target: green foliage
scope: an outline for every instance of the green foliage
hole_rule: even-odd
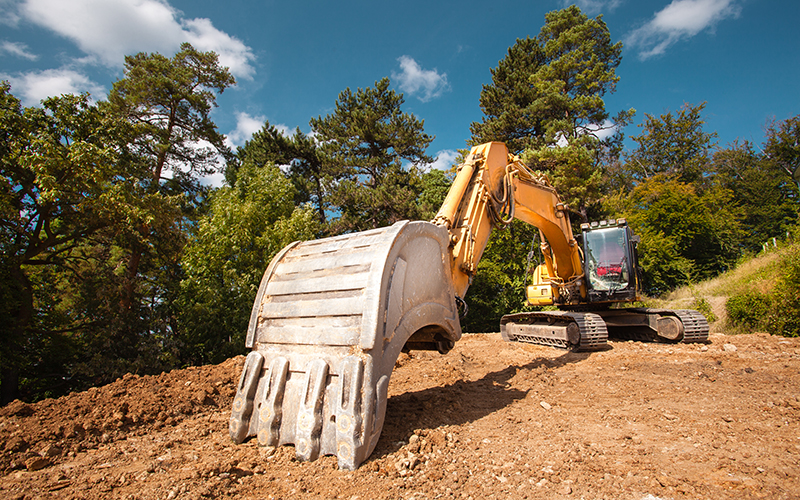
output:
[[[608,117],[602,97],[608,92],[613,92],[619,78],[615,72],[621,61],[622,42],[612,43],[609,31],[601,16],[591,20],[574,5],[564,9],[547,13],[545,23],[537,38],[518,39],[505,58],[491,71],[492,83],[483,87],[480,98],[480,104],[485,116],[482,121],[471,124],[472,144],[494,141],[505,141],[511,152],[517,154],[527,149],[537,149],[555,144],[561,137],[570,141],[589,134],[598,127],[606,127]],[[629,120],[633,110],[617,115],[621,123]]]
[[[334,112],[324,117],[313,118],[310,123],[319,143],[323,161],[333,181],[330,197],[332,208],[340,215],[334,223],[334,232],[357,231],[382,227],[404,219],[418,219],[416,199],[418,194],[419,165],[433,162],[433,158],[426,155],[425,150],[433,139],[422,131],[424,123],[413,115],[401,111],[403,96],[389,89],[389,78],[383,78],[371,88],[359,89],[354,93],[349,88],[339,94]],[[411,166],[405,167],[403,161],[411,162]]]
[[[22,395],[34,399],[109,381],[127,372],[147,373],[173,367],[178,362],[173,308],[181,276],[180,255],[186,239],[185,228],[202,202],[204,191],[197,177],[212,170],[218,150],[225,153],[223,138],[209,117],[217,93],[234,82],[227,70],[219,67],[215,53],[199,53],[186,43],[174,58],[143,54],[126,58],[125,77],[115,84],[108,101],[93,105],[87,96],[66,95],[45,100],[42,108],[22,109],[5,82],[0,87],[0,121],[2,177],[0,184],[0,224],[2,252],[0,296],[10,297],[3,307],[8,319],[0,356],[3,402]],[[208,141],[210,148],[195,147],[200,140]]]
[[[769,295],[756,290],[747,290],[734,294],[726,300],[725,307],[728,320],[733,326],[744,327],[754,330],[761,326],[773,306],[772,301]]]
[[[483,86],[480,102],[485,116],[482,121],[471,125],[472,144],[494,141],[505,141],[511,152],[517,154],[523,153],[523,158],[532,168],[546,172],[561,196],[578,216],[575,222],[588,222],[591,217],[600,213],[600,201],[606,180],[601,162],[610,162],[617,156],[622,140],[621,127],[629,123],[635,110],[621,111],[611,121],[602,97],[614,91],[619,78],[615,72],[621,61],[622,42],[613,43],[607,26],[600,16],[591,20],[575,5],[547,14],[545,23],[536,39],[519,39],[492,72],[492,84]],[[596,135],[600,130],[614,128],[617,132],[602,142]]]
[[[716,152],[713,157],[714,181],[722,185],[733,193],[733,202],[741,209],[744,234],[741,243],[747,251],[759,251],[762,243],[773,237],[783,235],[796,225],[798,212],[800,205],[796,186],[789,175],[773,161],[755,152],[752,144],[735,142],[727,148]]]
[[[708,300],[703,297],[695,297],[690,309],[696,310],[702,314],[706,319],[710,323],[715,323],[718,319],[716,315],[713,311],[711,305]]]
[[[794,244],[783,257],[781,264],[781,274],[778,278],[773,294],[774,302],[773,314],[769,317],[768,326],[770,332],[789,337],[800,337],[800,245]]]
[[[774,284],[768,291],[762,291],[756,288],[748,288],[731,295],[727,300],[725,305],[729,324],[733,327],[745,331],[761,330],[774,334],[790,337],[800,336],[800,245],[794,244],[782,253],[771,280]]]
[[[545,142],[551,144],[558,140],[559,135],[563,135],[570,142],[594,125],[603,125],[608,116],[603,99],[606,92],[613,92],[619,79],[615,71],[621,62],[622,42],[612,43],[609,31],[601,16],[591,20],[574,5],[564,9],[546,14],[546,22],[539,33],[538,41],[544,52],[546,63],[535,69],[530,78],[531,85],[537,90],[538,98],[535,102],[534,112],[547,118],[544,124]]]
[[[312,239],[316,230],[316,215],[310,206],[294,207],[294,187],[274,165],[256,166],[246,160],[239,169],[235,186],[218,189],[211,196],[209,213],[199,221],[195,235],[188,244],[181,264],[187,277],[181,282],[179,317],[181,336],[185,349],[182,359],[192,363],[219,362],[244,350],[244,339],[253,302],[263,273],[273,256],[282,248],[293,241]]]
[[[318,218],[324,232],[327,221],[326,211],[329,207],[327,188],[331,181],[331,176],[326,167],[320,154],[315,139],[302,133],[298,128],[292,137],[285,136],[275,127],[266,122],[262,128],[237,152],[235,161],[229,162],[226,171],[226,183],[231,186],[235,185],[238,165],[243,162],[250,162],[256,166],[263,167],[271,163],[278,165],[288,165],[289,169],[288,175],[296,189],[295,204],[311,203],[317,210]]]
[[[735,263],[738,256],[738,242],[740,238],[739,213],[731,203],[731,193],[721,187],[713,186],[699,194],[693,186],[661,175],[657,175],[640,183],[624,200],[621,209],[617,206],[618,215],[626,217],[634,232],[642,238],[639,247],[640,264],[643,268],[646,290],[650,293],[662,293],[681,285],[715,276]]]
[[[419,215],[421,220],[432,220],[438,212],[449,190],[453,180],[443,171],[436,169],[432,169],[421,176],[420,182],[421,190],[417,200],[419,208]]]
[[[136,166],[119,146],[127,128],[102,109],[89,103],[88,96],[67,95],[45,100],[42,108],[22,108],[5,83],[1,90],[4,142],[0,204],[2,239],[2,295],[12,298],[4,304],[7,334],[2,337],[1,359],[4,402],[18,396],[18,384],[40,396],[46,386],[52,395],[96,380],[113,371],[104,368],[82,375],[76,369],[76,359],[84,360],[102,351],[96,339],[105,328],[104,341],[114,347],[101,354],[108,360],[110,354],[126,359],[137,358],[137,337],[128,330],[135,322],[118,310],[119,289],[115,289],[114,271],[120,262],[97,248],[113,249],[117,240],[123,239],[130,226],[150,224],[158,229],[157,217],[168,218],[173,211],[160,194],[145,192],[138,180]],[[112,325],[124,325],[122,330],[111,330]],[[133,344],[130,350],[125,347],[126,342]]]
[[[502,315],[523,310],[525,301],[525,290],[527,285],[525,273],[528,253],[532,250],[531,243],[539,230],[516,219],[507,229],[494,231],[488,243],[478,267],[477,274],[465,297],[470,313],[461,321],[462,329],[466,332],[478,333],[498,331]]]
[[[800,115],[775,123],[771,123],[767,128],[764,149],[765,158],[775,167],[779,169],[794,182],[797,189],[796,195],[800,195]]]
[[[218,152],[228,154],[221,135],[209,115],[216,105],[216,95],[235,84],[235,80],[226,68],[219,65],[217,53],[211,52],[199,52],[187,43],[183,43],[179,52],[170,59],[158,53],[141,53],[125,57],[125,76],[115,83],[108,97],[108,106],[112,112],[128,122],[132,127],[127,141],[132,153],[147,163],[151,178],[141,180],[155,190],[161,187],[188,193],[198,189],[197,176],[212,173],[215,169]],[[211,147],[198,147],[198,141],[207,141]]]
[[[508,51],[507,56],[499,62],[497,67],[490,70],[493,84],[483,86],[480,96],[480,106],[485,116],[480,123],[474,122],[470,126],[472,136],[471,144],[479,144],[492,141],[504,141],[510,151],[517,154],[534,145],[543,138],[545,133],[542,121],[536,113],[535,102],[538,96],[537,90],[530,82],[531,73],[545,63],[546,59],[538,40],[529,38],[518,40]]]
[[[596,161],[597,151],[580,143],[583,141],[576,142],[563,147],[545,147],[535,150],[528,150],[523,156],[523,160],[529,165],[537,170],[545,171],[561,197],[570,207],[577,211],[578,217],[573,217],[577,223],[590,221],[590,213],[597,213],[599,209],[599,202],[604,182],[603,170],[597,167]]]
[[[706,103],[694,106],[685,103],[675,117],[670,111],[657,117],[646,113],[646,121],[639,126],[643,128],[642,134],[631,138],[639,145],[634,151],[626,155],[626,168],[630,177],[637,181],[642,181],[659,174],[663,174],[685,183],[700,183],[708,172],[712,150],[717,133],[708,133],[703,130],[704,122],[701,115]]]

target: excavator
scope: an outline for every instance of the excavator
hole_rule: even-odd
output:
[[[694,312],[642,309],[613,309],[610,304],[637,300],[640,281],[635,259],[635,239],[623,219],[583,227],[580,244],[573,235],[567,208],[545,176],[535,174],[499,141],[473,147],[458,172],[439,212],[431,222],[401,221],[387,227],[311,241],[294,242],[277,253],[266,269],[255,300],[246,337],[247,354],[232,406],[229,433],[236,444],[254,436],[262,446],[294,445],[297,460],[310,461],[324,455],[336,455],[340,469],[354,470],[369,456],[377,444],[384,422],[390,376],[400,352],[431,349],[446,354],[462,336],[460,314],[467,308],[464,299],[493,228],[507,226],[515,218],[537,227],[541,235],[544,263],[536,268],[527,291],[529,304],[555,306],[558,310],[510,314],[501,319],[503,339],[594,351],[605,346],[609,330],[622,330],[627,336],[676,341],[702,341],[709,328],[701,314]]]

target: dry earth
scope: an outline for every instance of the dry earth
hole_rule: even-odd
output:
[[[450,354],[416,353],[401,358],[393,376],[385,428],[374,454],[355,472],[338,470],[334,456],[307,463],[295,461],[292,447],[261,448],[251,441],[237,447],[228,440],[227,427],[231,401],[243,358],[239,357],[218,365],[174,371],[157,376],[127,376],[107,386],[31,405],[15,402],[0,411],[0,498],[162,499],[185,498],[334,498],[351,499],[517,498],[652,499],[800,498],[800,340],[760,335],[733,336],[713,335],[710,345],[673,345],[615,342],[609,351],[582,354],[529,345],[503,343],[498,334],[467,335]]]

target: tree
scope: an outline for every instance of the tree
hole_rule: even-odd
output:
[[[576,5],[547,14],[545,23],[536,39],[518,39],[507,55],[492,72],[492,84],[483,86],[480,101],[485,116],[481,122],[471,124],[473,144],[496,140],[506,142],[512,153],[520,154],[531,167],[548,173],[554,185],[574,210],[576,222],[586,222],[599,205],[603,184],[603,161],[610,161],[618,152],[621,141],[621,127],[629,123],[635,110],[621,111],[610,121],[602,96],[614,91],[618,79],[616,69],[621,61],[622,42],[612,43],[609,31],[601,16],[590,20]],[[611,128],[617,131],[602,141],[598,136],[601,130]]]
[[[150,292],[136,289],[146,285],[139,278],[142,259],[147,257],[154,241],[181,239],[179,234],[159,234],[156,225],[167,231],[176,229],[180,232],[181,216],[188,216],[197,201],[196,196],[203,193],[198,178],[215,170],[218,162],[218,153],[230,155],[210,115],[216,104],[216,95],[236,83],[228,69],[220,66],[217,55],[212,52],[200,52],[185,42],[178,53],[170,59],[158,53],[125,56],[125,76],[115,83],[108,97],[108,110],[131,125],[125,147],[133,162],[138,162],[146,172],[139,180],[148,192],[176,196],[171,201],[183,210],[176,221],[163,220],[176,214],[168,212],[158,220],[137,226],[129,235],[130,258],[127,265],[126,307],[133,308],[138,297]]]
[[[480,98],[480,104],[485,116],[480,123],[471,124],[472,145],[495,140],[505,142],[512,153],[518,154],[525,150],[555,145],[561,138],[571,141],[583,135],[594,135],[599,129],[608,127],[608,116],[602,97],[609,92],[613,92],[619,79],[615,71],[621,61],[622,42],[612,44],[609,31],[601,16],[591,20],[574,5],[565,9],[547,13],[546,21],[537,38],[519,39],[508,51],[508,55],[492,71],[492,84],[483,86]],[[617,121],[624,124],[632,117],[633,110],[617,114]]]
[[[639,126],[643,129],[640,135],[631,138],[639,145],[634,151],[626,155],[626,168],[632,178],[638,181],[644,180],[659,174],[664,174],[685,183],[701,183],[709,172],[712,151],[715,146],[716,133],[708,133],[703,130],[704,122],[701,115],[706,103],[696,105],[684,104],[676,116],[669,112],[656,117],[647,113],[644,123]]]
[[[423,132],[424,122],[412,115],[401,111],[403,96],[389,89],[390,81],[385,78],[375,83],[374,87],[352,91],[348,88],[338,96],[333,114],[312,119],[310,123],[317,140],[322,160],[332,179],[330,198],[332,209],[340,215],[335,222],[335,232],[357,231],[385,226],[400,220],[417,218],[418,168],[421,164],[432,163],[433,159],[424,153],[433,138]],[[409,167],[403,166],[403,161],[410,162]]]
[[[0,153],[1,182],[0,189],[0,239],[3,307],[6,323],[0,351],[0,366],[2,370],[2,398],[4,403],[18,396],[20,378],[40,379],[50,375],[63,378],[68,374],[63,371],[69,350],[80,346],[79,334],[98,324],[97,318],[76,305],[90,300],[79,288],[88,281],[87,270],[97,262],[90,249],[98,239],[110,238],[123,231],[127,224],[143,224],[162,208],[157,197],[144,191],[118,149],[121,130],[117,122],[88,100],[88,95],[67,95],[45,100],[42,108],[23,108],[4,82],[0,87],[0,134],[3,138]],[[57,367],[53,355],[62,361]]]
[[[315,211],[309,206],[294,207],[294,187],[273,164],[257,165],[247,159],[239,169],[235,185],[221,188],[211,195],[209,213],[200,220],[194,235],[187,247],[181,263],[187,277],[182,281],[179,311],[181,338],[185,347],[184,360],[191,363],[219,362],[242,351],[253,299],[257,292],[262,275],[273,256],[291,241],[312,239],[317,229]]]
[[[646,290],[650,293],[662,293],[681,285],[712,277],[728,269],[739,257],[739,243],[742,237],[740,223],[741,211],[733,202],[733,194],[722,186],[714,185],[700,191],[694,185],[660,174],[639,183],[630,194],[615,198],[619,204],[612,211],[618,216],[625,217],[634,231],[642,239],[639,247],[640,263],[643,267]]]
[[[796,186],[798,195],[800,195],[800,115],[775,123],[774,121],[767,126],[764,154],[771,163],[782,170],[784,174],[793,180]]]
[[[545,24],[539,33],[538,40],[548,62],[537,68],[530,78],[531,85],[537,90],[538,98],[534,106],[548,118],[544,124],[545,144],[552,144],[562,137],[571,142],[580,136],[592,133],[593,129],[605,127],[608,116],[603,99],[606,92],[613,92],[619,79],[615,71],[621,62],[622,42],[612,43],[610,33],[601,16],[590,20],[577,6],[573,5],[565,9],[548,13]]]
[[[530,82],[532,73],[546,63],[546,58],[538,40],[527,37],[523,39],[517,39],[516,43],[508,49],[508,55],[499,62],[496,68],[490,69],[492,84],[483,86],[480,96],[480,106],[485,116],[481,122],[473,122],[470,126],[472,137],[470,141],[472,145],[495,141],[505,142],[510,151],[518,154],[526,149],[535,147],[540,144],[545,134],[544,117],[540,115],[535,103],[539,97],[538,91]]]
[[[316,140],[297,129],[292,137],[285,136],[267,121],[261,129],[238,151],[236,156],[239,162],[251,162],[254,166],[263,167],[272,164],[288,166],[288,175],[296,189],[295,204],[311,203],[316,209],[321,229],[324,231],[327,224],[326,211],[329,205],[326,187],[330,181],[330,177],[322,160]],[[235,176],[231,175],[235,168],[236,163],[229,162],[226,172],[226,182],[232,187],[235,183]]]
[[[442,170],[432,169],[422,175],[420,184],[421,190],[417,200],[421,220],[432,220],[438,212],[452,184],[452,178]]]
[[[743,217],[741,222],[744,233],[742,244],[746,250],[756,251],[761,248],[762,243],[773,237],[784,234],[797,224],[798,208],[798,194],[796,186],[787,172],[767,156],[757,153],[750,142],[735,142],[727,148],[715,152],[713,156],[714,181],[732,192],[734,202],[741,210]]]

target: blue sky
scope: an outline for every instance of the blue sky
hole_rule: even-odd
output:
[[[185,40],[202,50],[216,50],[239,82],[220,97],[213,118],[233,145],[241,145],[268,120],[275,126],[309,133],[308,119],[332,112],[337,95],[346,88],[363,88],[388,75],[395,89],[405,93],[405,110],[424,120],[426,132],[437,137],[428,150],[445,168],[469,137],[469,124],[482,118],[478,97],[483,84],[490,83],[490,72],[518,38],[538,35],[546,13],[574,3],[560,0],[516,0],[440,2],[434,0],[394,2],[343,0],[331,1],[155,0],[0,0],[0,79],[10,80],[13,92],[28,106],[51,94],[88,91],[101,100],[122,73],[123,55],[144,51],[172,55]],[[632,107],[637,110],[636,120],[624,133],[637,136],[646,113],[657,115],[678,109],[685,103],[705,103],[706,132],[717,132],[722,147],[737,139],[762,143],[764,124],[800,114],[800,3],[796,0],[584,0],[576,2],[590,17],[602,14],[614,40],[625,44],[616,92],[605,97],[609,114]]]

